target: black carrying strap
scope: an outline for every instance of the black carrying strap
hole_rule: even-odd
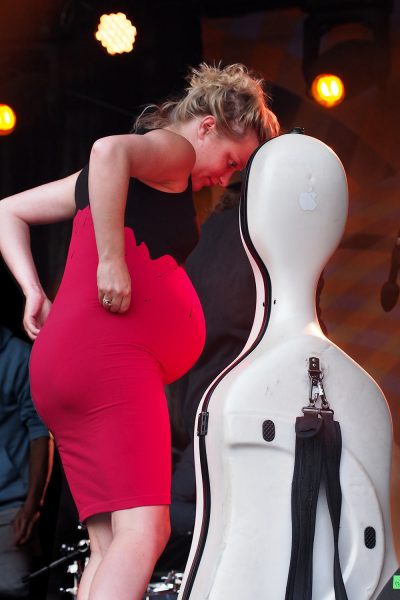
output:
[[[323,422],[318,416],[310,415],[296,418],[296,436],[295,459],[291,498],[292,516],[292,548],[289,572],[285,600],[307,600],[312,598],[312,581],[313,549],[317,503],[321,478],[322,464],[322,439],[320,434]]]
[[[321,477],[325,481],[327,500],[333,528],[334,546],[334,587],[336,600],[348,600],[344,585],[340,566],[338,546],[341,505],[341,493],[339,473],[342,443],[339,423],[333,420],[332,411],[321,411],[322,418],[315,414],[307,414],[296,419],[296,439],[294,472],[292,486],[292,549],[285,600],[312,600],[312,590],[313,546],[314,540],[316,513]]]
[[[344,584],[340,564],[338,547],[342,496],[340,482],[340,465],[342,446],[342,442],[340,426],[339,422],[333,420],[333,413],[326,413],[322,415],[324,424],[322,433],[323,441],[323,475],[326,491],[327,502],[330,514],[332,524],[334,543],[334,582],[335,596],[336,600],[347,600],[347,595]]]

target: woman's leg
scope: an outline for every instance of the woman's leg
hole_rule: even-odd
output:
[[[90,591],[91,583],[95,573],[102,559],[106,553],[112,541],[111,513],[104,513],[87,518],[86,524],[88,529],[90,544],[90,558],[81,578],[78,593],[78,600],[88,600]]]
[[[117,511],[113,512],[111,518],[113,539],[101,561],[97,566],[90,588],[89,600],[108,600],[117,598],[119,600],[142,600],[155,565],[167,542],[170,534],[169,513],[169,506],[146,506]]]

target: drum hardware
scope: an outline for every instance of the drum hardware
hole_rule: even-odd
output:
[[[181,587],[183,574],[175,571],[170,571],[167,575],[161,578],[161,582],[150,583],[147,589],[143,600],[152,600],[152,598],[161,598],[164,600],[175,600]]]
[[[46,573],[50,570],[74,559],[67,567],[67,573],[72,574],[73,576],[73,586],[69,588],[60,588],[60,592],[72,594],[72,598],[77,598],[77,594],[78,584],[87,560],[84,556],[89,549],[90,543],[88,539],[82,539],[75,545],[62,544],[60,550],[65,555],[23,578],[23,582],[29,582],[30,580]]]
[[[66,573],[73,575],[72,586],[67,588],[62,587],[58,588],[60,592],[66,594],[70,594],[73,599],[77,598],[79,583],[84,569],[88,561],[88,556],[84,557],[78,556],[81,554],[85,554],[89,549],[90,544],[89,540],[82,539],[75,545],[71,545],[63,544],[61,547],[61,551],[67,555],[64,557],[65,563],[72,558],[77,557],[72,563],[68,564]]]
[[[63,593],[67,593],[71,594],[73,598],[77,598],[78,590],[78,586],[83,570],[81,562],[76,560],[67,567],[67,573],[73,574],[73,586],[68,588],[59,587],[59,591]]]

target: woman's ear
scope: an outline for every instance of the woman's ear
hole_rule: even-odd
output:
[[[216,131],[216,119],[215,117],[211,115],[207,115],[200,120],[199,125],[198,132],[200,139],[202,139],[207,135]]]

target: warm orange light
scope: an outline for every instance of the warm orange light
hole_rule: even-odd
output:
[[[108,53],[113,55],[132,51],[137,31],[131,21],[122,13],[114,13],[112,14],[105,14],[101,16],[97,31],[95,34],[96,39],[104,46]]]
[[[0,135],[6,135],[10,134],[14,131],[16,123],[16,116],[12,108],[8,105],[0,104]]]
[[[330,74],[321,74],[316,76],[312,83],[311,90],[311,95],[317,102],[326,107],[332,107],[337,105],[342,102],[345,96],[345,90],[343,82],[338,76]]]

